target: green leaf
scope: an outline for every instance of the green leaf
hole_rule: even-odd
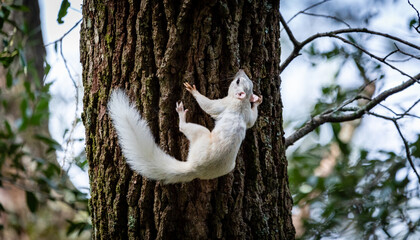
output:
[[[9,9],[4,6],[2,6],[1,9],[0,14],[0,18],[5,19],[3,20],[7,20],[9,16],[11,11],[9,10],[11,9]]]
[[[38,207],[38,203],[39,203],[37,198],[34,193],[27,191],[26,192],[26,202],[29,209],[32,213],[36,212],[36,211]]]
[[[9,70],[6,75],[6,84],[7,88],[9,88],[13,86],[13,78]]]
[[[409,23],[409,29],[414,28],[417,23],[417,19],[416,18],[412,18]]]
[[[15,135],[14,134],[12,130],[11,126],[7,120],[4,121],[4,122],[6,130],[7,130],[7,136],[11,138]]]
[[[412,146],[414,149],[412,151],[412,156],[417,157],[415,158],[420,158],[420,135],[418,135],[418,139],[412,144]]]
[[[77,235],[80,236],[80,235],[83,231],[91,229],[91,225],[85,222],[73,222],[69,220],[66,221],[70,224],[70,225],[67,231],[66,235],[68,236],[74,232],[78,232]]]
[[[61,173],[61,168],[58,166],[52,163],[49,163],[47,168],[44,172],[46,177],[50,179],[53,177],[51,176],[57,175]],[[51,187],[51,184],[50,185]]]
[[[51,65],[47,62],[45,60],[44,75],[47,76],[48,75],[51,69]]]
[[[19,51],[17,50],[12,51],[14,52],[3,51],[5,52],[0,53],[0,61],[3,65],[5,68],[9,67],[12,62],[13,62],[14,58],[18,55]]]
[[[20,124],[19,129],[19,131],[22,131],[27,128],[28,120],[27,122],[28,118],[27,110],[28,108],[28,102],[26,98],[22,99],[20,106],[22,121]]]
[[[61,19],[67,15],[67,11],[70,6],[70,4],[68,0],[63,0],[60,7],[58,15],[57,21],[60,25],[61,24],[65,22]]]
[[[41,98],[37,104],[35,108],[35,112],[38,113],[44,113],[46,110],[48,114],[49,99],[47,98]]]
[[[22,5],[11,4],[13,5],[6,6],[11,10],[16,10],[24,12],[28,12],[29,10],[30,9],[26,6]]]
[[[21,50],[20,52],[19,50],[19,56],[20,62],[23,67],[24,73],[26,76],[27,72],[27,62],[26,57]]]
[[[29,81],[25,81],[24,84],[25,89],[27,94],[28,94],[29,99],[33,101],[35,100],[35,93],[32,89],[32,86],[30,82]]]
[[[44,136],[39,134],[37,134],[33,137],[42,141],[48,145],[49,147],[49,148],[48,152],[52,150],[56,150],[61,151],[62,149],[61,145],[56,141],[53,139],[49,137]]]

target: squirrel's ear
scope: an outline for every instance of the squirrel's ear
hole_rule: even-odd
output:
[[[258,101],[259,97],[257,95],[253,94],[252,95],[250,99],[250,102],[253,103]]]

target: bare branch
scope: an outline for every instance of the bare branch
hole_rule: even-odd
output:
[[[413,105],[409,107],[402,115],[407,115],[419,102],[420,104],[420,98],[415,102],[413,103],[415,104],[411,104]]]
[[[394,119],[398,120],[403,118],[407,116],[415,118],[420,118],[419,116],[408,113],[419,103],[420,103],[420,98],[419,98],[406,110],[402,113],[398,113],[393,110],[390,108],[382,104],[378,104],[383,107],[395,115]]]
[[[339,36],[333,35],[332,37],[340,40],[347,44],[351,45],[357,49],[358,49],[369,56],[381,62],[405,76],[415,80],[417,81],[417,79],[415,79],[411,76],[393,65],[385,61],[385,58],[381,58],[375,55],[364,49],[358,45],[344,38]]]
[[[361,118],[365,114],[382,102],[387,98],[392,95],[396,93],[401,92],[420,80],[420,72],[417,75],[411,78],[411,76],[408,80],[397,86],[389,89],[379,94],[379,95],[372,99],[364,106],[359,108],[351,113],[343,114],[338,114],[334,111],[330,110],[320,114],[313,117],[302,127],[296,131],[286,138],[285,143],[286,148],[293,144],[298,140],[304,136],[311,132],[316,128],[327,122],[342,122],[349,121]]]
[[[303,12],[301,13],[309,16],[320,17],[331,19],[332,19],[345,25],[349,28],[351,28],[351,27],[348,23],[341,19],[334,16],[319,14],[313,13]]]
[[[410,149],[408,142],[403,135],[399,125],[397,121],[399,119],[395,118],[392,118],[374,113],[372,112],[367,113],[369,114],[383,119],[388,120],[393,122],[402,140],[405,148],[406,154],[407,159],[410,165],[417,177],[420,184],[420,176],[414,164],[411,156]]]
[[[74,118],[73,120],[71,129],[69,134],[64,153],[63,166],[61,167],[64,167],[65,162],[69,147],[72,146],[74,141],[72,139],[78,120],[79,100],[80,99],[79,92],[78,83],[77,85],[76,81],[71,73],[71,72],[66,59],[63,53],[63,48],[62,44],[64,42],[60,41],[60,54],[63,60],[65,67],[72,82],[74,86],[76,94],[75,93],[76,108],[74,114]],[[70,167],[67,169],[70,170]]]
[[[300,11],[290,18],[287,22],[287,24],[289,23],[296,17],[300,14],[302,14],[309,10],[318,6],[324,3],[331,1],[332,0],[323,0],[323,1],[316,3],[310,6],[305,9]]]
[[[74,29],[82,22],[82,19],[80,19],[77,23],[66,32],[58,39],[52,42],[45,45],[43,46],[46,47],[50,45],[55,44],[59,42],[63,42],[61,41]]]
[[[294,49],[299,48],[297,47],[301,45],[302,44],[298,41],[297,41],[291,30],[283,17],[283,16],[280,12],[280,21],[282,24],[289,38],[293,44],[294,45]]]
[[[292,52],[280,66],[280,73],[298,56],[300,55],[300,50],[305,46],[310,43],[319,38],[328,37],[332,37],[339,38],[339,34],[354,33],[363,33],[380,36],[386,38],[393,40],[415,49],[420,50],[420,46],[414,44],[392,35],[380,32],[374,31],[364,28],[356,28],[342,29],[329,32],[319,33],[311,36],[301,42],[295,39],[293,34],[290,28],[286,24],[283,18],[281,13],[280,15],[280,19],[288,34],[289,38],[292,36],[294,40],[290,39],[293,43],[294,47]]]
[[[73,143],[72,136],[78,122],[79,98],[80,100],[78,85],[71,72],[70,69],[69,65],[66,58],[65,57],[63,51],[63,39],[72,31],[82,22],[82,18],[73,25],[73,26],[58,39],[52,42],[45,45],[45,47],[46,47],[53,44],[59,44],[59,52],[62,59],[63,59],[64,65],[69,76],[72,82],[76,92],[75,96],[76,106],[74,117],[68,139],[66,142],[66,148],[65,146],[63,165],[65,162],[66,156],[70,145]]]
[[[380,103],[381,104],[377,104],[380,106],[384,108],[395,115],[398,115],[396,112],[389,107],[385,105]]]
[[[399,52],[399,49],[395,49],[397,50],[392,51],[386,55],[386,56],[382,58],[383,61],[387,61],[385,60],[392,55],[397,52]]]
[[[420,56],[417,56],[410,53],[408,53],[404,51],[399,48],[398,47],[396,44],[394,44],[396,48],[398,51],[398,52],[402,53],[402,54],[410,57],[410,59],[413,58],[420,60]]]

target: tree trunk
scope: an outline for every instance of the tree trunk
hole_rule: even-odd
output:
[[[86,128],[86,151],[88,160],[91,191],[90,204],[93,228],[93,239],[294,239],[294,232],[291,217],[292,199],[289,191],[282,124],[282,105],[280,97],[279,63],[280,59],[279,28],[279,1],[261,1],[132,1],[111,0],[107,2],[86,0],[83,7],[84,18],[81,33],[81,58],[85,91],[83,120]],[[178,130],[178,119],[175,109],[175,102],[181,99],[189,110],[187,120],[212,128],[214,124],[210,117],[203,112],[193,98],[183,87],[183,81],[195,84],[200,92],[210,98],[220,98],[225,96],[231,79],[239,68],[244,68],[254,82],[254,91],[265,98],[259,109],[259,117],[255,126],[249,130],[238,155],[236,168],[232,173],[214,180],[195,180],[190,183],[167,185],[145,179],[131,171],[124,160],[106,108],[110,92],[117,87],[125,89],[151,127],[156,140],[165,151],[179,159],[187,159],[188,141]]]

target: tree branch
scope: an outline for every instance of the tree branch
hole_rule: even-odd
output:
[[[283,63],[280,66],[280,73],[282,73],[285,68],[298,56],[301,49],[308,44],[319,38],[327,37],[331,37],[340,38],[337,35],[349,33],[363,33],[380,36],[386,38],[393,40],[420,51],[420,46],[414,44],[392,35],[363,28],[355,28],[341,29],[329,32],[319,33],[311,36],[304,40],[305,41],[300,42],[296,40],[291,30],[287,24],[284,19],[281,13],[280,16],[280,20],[286,31],[294,46],[293,50]]]
[[[59,42],[63,42],[61,41],[75,28],[82,22],[82,20],[81,18],[78,22],[66,32],[58,39],[43,46],[46,47],[50,45],[55,44]]]
[[[399,125],[397,121],[400,118],[392,118],[374,113],[372,112],[367,113],[369,114],[383,119],[388,120],[393,122],[402,140],[405,148],[406,154],[407,159],[410,165],[417,177],[420,184],[420,177],[419,173],[418,173],[411,156],[410,149],[408,142],[403,135]]]
[[[65,68],[73,84],[76,93],[75,94],[76,110],[75,108],[74,120],[73,120],[71,129],[69,135],[68,140],[66,140],[66,144],[64,152],[63,164],[63,168],[67,157],[68,150],[73,143],[72,136],[75,130],[76,126],[78,122],[79,98],[80,100],[78,84],[77,83],[71,72],[70,67],[64,55],[63,50],[63,39],[71,32],[81,23],[83,19],[78,20],[73,26],[58,39],[52,42],[45,45],[43,46],[46,47],[50,45],[55,44],[55,45],[57,49],[57,44],[59,44],[59,50],[56,49],[57,52],[58,50],[61,57],[62,57]]]
[[[294,50],[300,46],[301,45],[303,45],[298,41],[297,41],[291,30],[283,17],[283,16],[280,12],[280,21],[286,31],[287,34],[289,38],[293,44],[294,46]]]
[[[330,110],[315,116],[310,119],[304,126],[297,130],[285,139],[285,144],[286,148],[293,144],[304,136],[311,132],[316,128],[327,122],[342,122],[349,121],[361,118],[365,114],[382,102],[387,98],[392,95],[396,93],[401,92],[420,80],[420,72],[417,75],[411,78],[411,76],[408,80],[397,86],[389,89],[379,94],[379,95],[372,99],[364,106],[359,108],[355,111],[351,113],[343,114],[337,114],[337,112],[344,112],[344,110],[338,111]]]
[[[72,27],[66,32],[58,39],[53,42],[48,43],[44,45],[44,47],[48,47],[50,45],[55,44],[59,42],[62,42],[65,37],[74,29],[82,22],[82,19],[80,19],[80,20],[76,22],[76,25],[75,23],[73,27]]]
[[[405,76],[415,80],[418,81],[418,80],[413,78],[413,77],[406,73],[402,71],[398,68],[393,65],[386,62],[386,56],[385,58],[381,58],[375,55],[364,49],[358,45],[342,37],[334,35],[331,36],[334,38],[336,38],[347,44],[348,44],[358,49],[367,55],[381,62]],[[388,53],[387,57],[389,55]]]
[[[320,14],[304,12],[301,13],[309,16],[310,16],[326,18],[334,20],[341,23],[345,25],[349,28],[351,28],[350,24],[349,24],[343,20],[339,18],[332,16]]]
[[[300,11],[290,18],[287,22],[287,24],[289,23],[296,17],[300,14],[307,13],[305,12],[320,5],[329,1],[332,1],[330,0],[323,0],[323,1],[316,3],[310,6],[305,9]]]

